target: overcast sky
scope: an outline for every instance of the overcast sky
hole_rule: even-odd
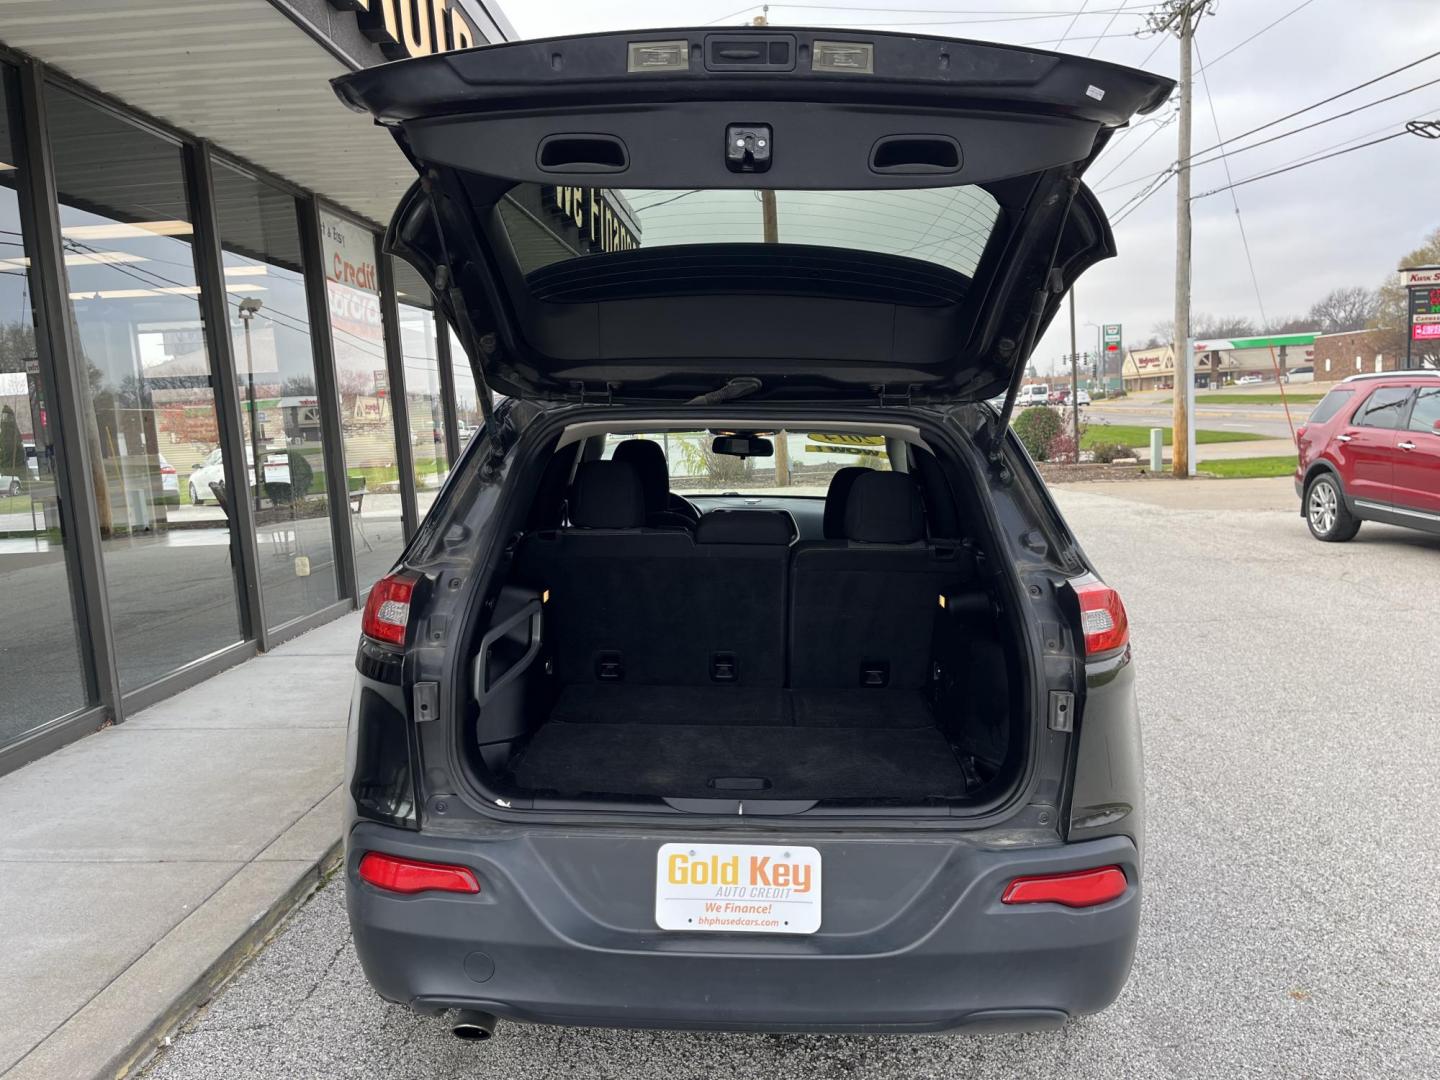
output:
[[[1312,301],[1338,285],[1375,285],[1440,222],[1440,142],[1407,136],[1235,189],[1259,279],[1259,301],[1248,270],[1230,192],[1195,201],[1193,310],[1238,315],[1275,320],[1304,313]],[[1212,62],[1207,83],[1196,77],[1194,148],[1201,151],[1228,137],[1236,148],[1440,78],[1440,56],[1245,140],[1239,134],[1440,49],[1440,0],[1308,0],[1220,0],[1215,14],[1203,20],[1197,38],[1198,57]],[[874,27],[1054,48],[1173,76],[1178,74],[1178,42],[1135,35],[1152,4],[1139,0],[857,0],[840,0],[838,9],[809,1],[768,6],[773,25]],[[1122,322],[1129,342],[1143,341],[1156,323],[1173,316],[1175,198],[1172,180],[1116,227],[1119,256],[1084,275],[1076,291],[1079,349],[1095,349],[1095,329],[1085,323]],[[761,11],[761,5],[741,9],[738,0],[546,0],[501,4],[521,34],[536,37],[625,28],[742,24]],[[1230,157],[1231,175],[1238,181],[1315,155],[1399,131],[1408,119],[1440,116],[1439,82],[1403,97]],[[1112,216],[1176,157],[1175,125],[1146,124],[1116,139],[1086,176]],[[1043,371],[1069,349],[1067,318],[1054,323],[1034,355]],[[1228,183],[1219,159],[1194,169],[1193,191],[1196,195]],[[1293,11],[1252,41],[1245,40]]]

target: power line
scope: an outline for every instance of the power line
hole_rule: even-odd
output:
[[[1232,203],[1257,302],[1262,325],[1269,326],[1269,321],[1265,311],[1258,276],[1256,272],[1237,197],[1234,191],[1228,157],[1222,150],[1221,161],[1225,170],[1227,181],[1231,186]],[[1217,139],[1222,146],[1225,141],[1218,124],[1218,114],[1208,82],[1205,65],[1196,41],[1196,57],[1200,62],[1199,69]]]
[[[1436,51],[1409,63],[1351,87],[1314,103],[1258,126],[1231,138],[1228,142],[1235,142],[1327,104],[1435,58],[1440,55],[1440,51]],[[1192,153],[1192,158],[1218,149],[1220,143]]]
[[[878,12],[889,12],[901,14],[1013,14],[1014,8],[972,8],[938,7],[903,8],[882,5],[876,6],[868,5],[799,2],[795,3],[754,3],[734,14],[740,14],[759,7]],[[1084,0],[1080,12],[1070,9],[1040,9],[1025,12],[1020,18],[1059,18],[1086,14],[1091,16],[1126,13],[1143,15],[1154,7],[1154,3],[1125,4],[1086,11],[1088,0]]]
[[[1440,84],[1440,77],[1366,104],[1260,141],[1246,146],[1230,150],[1230,155],[1259,147],[1355,114],[1381,104],[1387,103],[1422,89]],[[1212,158],[1192,163],[1196,165],[1209,164],[1224,157],[1226,152],[1222,149],[1220,158]]]
[[[1076,11],[1065,31],[1061,36],[1056,43],[1055,48],[1058,49],[1063,43],[1075,26],[1088,4],[1088,0],[1082,0],[1080,9]]]
[[[720,18],[709,20],[711,24],[722,23],[759,8],[786,8],[830,11],[891,12],[897,14],[919,14],[981,16],[988,17],[910,20],[901,22],[889,20],[875,22],[846,20],[846,26],[860,28],[1001,24],[1052,20],[1066,18],[1077,19],[1081,13],[1088,16],[1112,15],[1112,19],[1122,14],[1141,17],[1147,13],[1148,5],[1131,8],[1110,8],[1079,12],[1069,11],[1029,12],[1016,16],[1011,9],[892,8],[847,5],[769,3],[771,4],[753,4]]]
[[[1227,153],[1233,155],[1273,143],[1347,117],[1427,88],[1440,84],[1440,77],[1309,124],[1289,130],[1248,145],[1227,150],[1223,149],[1227,144],[1235,142],[1245,136],[1238,136],[1223,143],[1218,143],[1206,150],[1197,152],[1190,158],[1192,167],[1214,163],[1223,159]],[[1120,182],[1104,190],[1113,190],[1149,179],[1149,174]],[[1203,154],[1220,149],[1218,156],[1195,160]]]
[[[1284,167],[1268,171],[1219,188],[1212,189],[1193,197],[1197,200],[1257,181],[1292,171],[1306,166],[1393,140],[1409,134],[1406,129],[1392,134],[1368,141],[1352,147],[1315,157]]]
[[[1110,17],[1101,33],[1100,37],[1107,35],[1120,13],[1118,9]],[[1097,38],[1086,52],[1087,57],[1092,56],[1097,46],[1099,38]]]
[[[1274,21],[1219,55],[1210,63],[1212,65],[1222,60],[1307,6],[1315,0],[1302,0],[1304,1]],[[1206,67],[1202,66],[1200,70],[1202,74]]]
[[[1102,183],[1138,153],[1143,147],[1170,124],[1174,119],[1173,114],[1169,119],[1155,127],[1150,134],[1133,148],[1130,152],[1103,175],[1094,181],[1095,186]],[[1113,190],[1120,187],[1128,186],[1128,182],[1114,185],[1110,188],[1100,189],[1104,191]]]

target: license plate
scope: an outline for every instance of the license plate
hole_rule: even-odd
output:
[[[661,846],[657,855],[656,924],[666,930],[807,934],[818,931],[821,921],[821,855],[815,848],[802,846],[669,843]]]

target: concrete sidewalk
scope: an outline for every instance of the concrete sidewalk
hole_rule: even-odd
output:
[[[111,1076],[124,1072],[213,988],[292,906],[315,886],[339,846],[344,743],[359,614],[337,620],[0,779],[0,954],[0,1072],[6,1079]]]

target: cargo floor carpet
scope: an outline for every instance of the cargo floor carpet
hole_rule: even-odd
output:
[[[514,782],[525,788],[569,795],[592,794],[759,799],[882,798],[912,800],[965,793],[963,774],[943,735],[934,726],[901,728],[737,724],[583,723],[550,721],[540,728],[513,767]]]

